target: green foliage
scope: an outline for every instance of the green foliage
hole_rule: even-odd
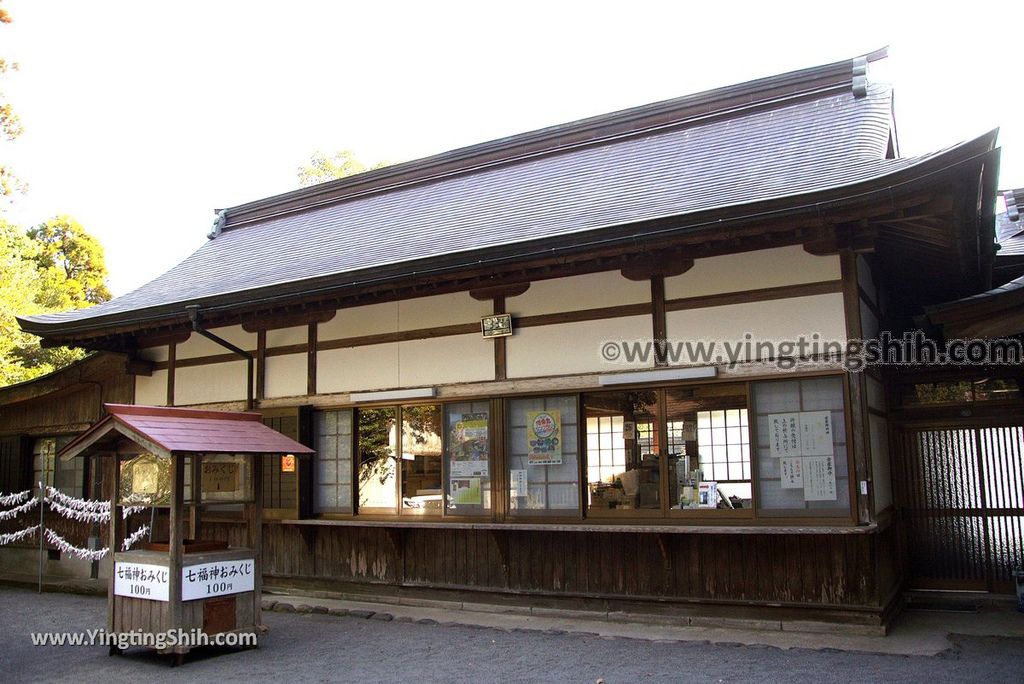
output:
[[[39,246],[35,262],[44,282],[41,293],[45,298],[40,302],[44,307],[55,310],[66,310],[109,301],[111,295],[106,285],[107,273],[102,245],[76,221],[69,216],[63,215],[54,218],[28,231],[28,236]]]
[[[20,136],[24,131],[19,117],[7,100],[5,93],[0,90],[0,137],[9,142]],[[24,192],[26,188],[25,184],[14,174],[10,167],[0,162],[0,198],[8,198],[16,192]],[[5,59],[0,58],[0,77],[5,76],[9,71],[18,71],[18,64],[9,62]],[[12,21],[8,12],[0,6],[0,24],[8,24]]]
[[[38,338],[21,331],[14,317],[41,314],[89,306],[110,299],[105,282],[107,275],[101,244],[70,217],[62,216],[25,231],[0,219],[0,386],[21,382],[53,371],[84,357],[83,350],[62,347],[45,349],[40,346]]]
[[[298,179],[301,187],[307,187],[332,180],[342,178],[377,169],[390,165],[390,162],[381,162],[369,167],[356,159],[353,152],[349,150],[341,150],[330,156],[318,151],[311,156],[309,164],[298,168]]]

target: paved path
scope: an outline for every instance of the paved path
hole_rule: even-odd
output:
[[[955,638],[952,648],[936,656],[905,656],[732,644],[636,639],[562,632],[417,623],[402,614],[392,620],[347,616],[269,612],[264,616],[272,631],[262,639],[259,650],[218,654],[194,653],[182,669],[171,669],[166,659],[139,648],[122,657],[107,657],[105,647],[34,647],[29,638],[30,631],[86,631],[103,625],[106,604],[103,598],[58,594],[38,594],[20,589],[0,588],[0,679],[13,682],[56,681],[90,682],[247,681],[460,682],[645,682],[709,681],[714,682],[929,682],[984,682],[988,684],[1024,681],[1024,640],[967,636]]]

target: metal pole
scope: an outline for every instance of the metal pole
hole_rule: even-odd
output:
[[[39,506],[40,510],[39,525],[37,532],[39,539],[39,553],[38,576],[38,593],[42,593],[44,557],[44,518],[45,496],[45,490],[42,482],[39,482],[39,492],[40,501]]]

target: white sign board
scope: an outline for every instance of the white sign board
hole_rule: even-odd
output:
[[[801,456],[800,425],[800,413],[781,413],[768,415],[769,426],[770,455],[776,458]]]
[[[785,457],[780,459],[781,477],[781,489],[803,489],[803,478],[802,467],[803,459],[799,457]]]
[[[169,600],[169,586],[170,572],[167,566],[118,561],[115,563],[114,590],[115,595],[166,602]]]
[[[528,496],[528,481],[527,470],[523,469],[512,469],[510,472],[510,493],[511,497],[523,497]]]
[[[803,462],[803,477],[804,497],[806,501],[837,501],[836,473],[834,461],[832,456],[821,456],[819,457],[804,457]]]
[[[814,412],[800,412],[801,450],[803,456],[829,456],[834,454],[831,415],[830,411],[818,411]]]
[[[255,562],[253,558],[213,562],[182,567],[182,600],[186,601],[246,592],[254,590]]]

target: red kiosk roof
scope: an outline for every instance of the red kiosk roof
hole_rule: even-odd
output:
[[[315,450],[299,443],[263,424],[260,414],[210,411],[177,408],[104,404],[109,415],[81,435],[61,451],[61,458],[67,458],[84,450],[108,432],[115,430],[131,437],[133,433],[170,453],[244,453],[267,454],[310,454]]]

